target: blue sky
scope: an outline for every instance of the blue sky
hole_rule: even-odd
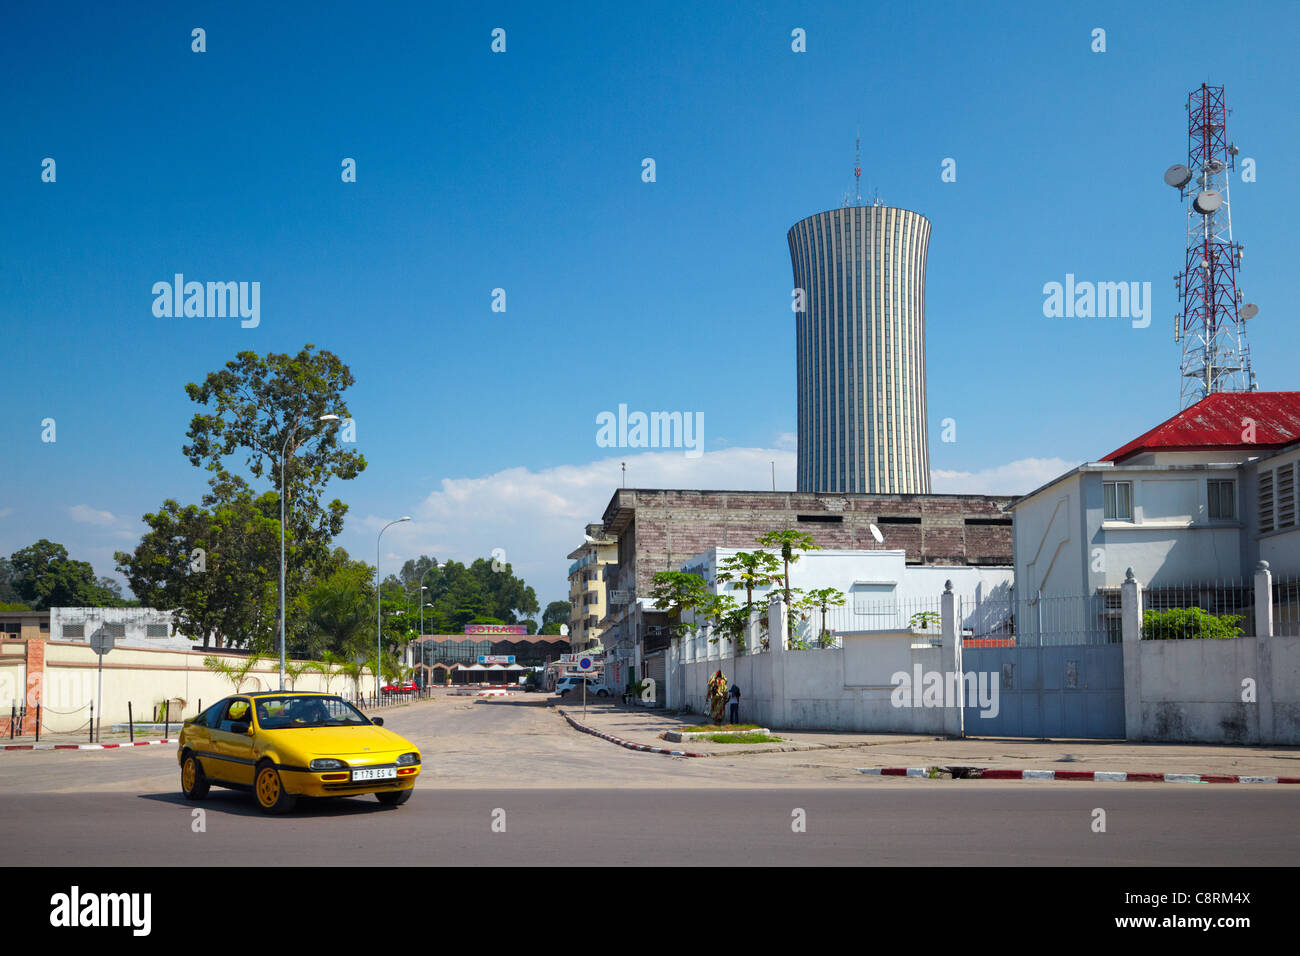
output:
[[[535,4],[252,4],[8,5],[0,14],[0,311],[6,355],[0,435],[0,553],[49,536],[108,574],[113,553],[138,539],[141,515],[170,497],[197,500],[205,477],[179,454],[194,407],[182,390],[243,350],[295,352],[308,342],[338,353],[358,379],[349,397],[368,471],[336,492],[352,506],[342,545],[373,561],[377,527],[405,513],[417,520],[384,536],[385,564],[426,552],[465,561],[499,547],[546,601],[566,598],[566,553],[605,506],[627,460],[629,486],[767,487],[776,460],[779,487],[793,487],[794,345],[787,229],[801,217],[836,206],[852,185],[853,135],[862,128],[863,194],[922,212],[932,221],[927,300],[929,411],[936,490],[1025,491],[1076,461],[1099,457],[1178,410],[1178,350],[1171,335],[1184,232],[1183,208],[1160,174],[1186,157],[1185,96],[1203,81],[1227,86],[1230,137],[1257,163],[1257,182],[1232,181],[1234,234],[1248,246],[1241,286],[1261,310],[1249,338],[1261,388],[1294,389],[1298,336],[1284,285],[1296,245],[1288,214],[1297,207],[1297,4],[1188,2],[1174,16],[1144,4]],[[704,412],[706,455],[598,448],[595,416],[624,402],[632,409]],[[151,285],[179,271],[191,279],[260,281],[261,325],[250,330],[231,319],[155,318]],[[1069,274],[1096,281],[1151,281],[1154,321],[1141,331],[1122,319],[1045,319],[1042,286]],[[342,158],[357,159],[357,183],[340,182]],[[191,28],[206,29],[207,53],[191,53]],[[943,418],[957,420],[957,442],[938,441]],[[57,160],[57,182],[41,182],[42,158]],[[57,443],[40,442],[45,417],[57,420]],[[641,182],[642,158],[655,158],[657,182]],[[806,30],[807,53],[791,52],[792,29]],[[1106,53],[1090,51],[1093,28],[1106,29]],[[506,29],[506,53],[489,50],[495,27]],[[957,182],[941,182],[941,162],[956,159]],[[496,287],[506,289],[507,312],[490,310]]]

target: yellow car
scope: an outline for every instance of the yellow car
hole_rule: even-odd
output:
[[[180,732],[178,752],[182,791],[188,800],[203,800],[212,785],[252,791],[263,811],[274,814],[290,811],[299,796],[323,797],[374,794],[382,805],[398,806],[409,800],[421,768],[421,752],[408,740],[382,726],[382,718],[368,718],[340,696],[323,693],[280,691],[232,695],[185,722]]]

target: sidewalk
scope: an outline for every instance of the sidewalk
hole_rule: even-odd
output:
[[[658,736],[665,731],[708,722],[701,714],[676,716],[659,711],[608,704],[589,705],[584,721],[581,707],[563,706],[570,717],[594,730],[644,747],[685,750],[707,757],[747,755],[791,751],[823,751],[824,759],[851,769],[949,767],[974,767],[1007,770],[1078,771],[1168,775],[1300,777],[1300,748],[1144,743],[1088,740],[1040,740],[1017,738],[982,738],[954,739],[888,734],[770,730],[783,741],[779,744],[716,744],[711,742],[669,743]]]
[[[576,721],[598,732],[650,748],[685,751],[708,756],[858,748],[889,744],[931,741],[936,738],[920,735],[869,734],[828,731],[782,731],[771,727],[773,735],[781,738],[781,743],[735,744],[722,744],[703,739],[697,739],[678,743],[666,741],[662,736],[668,730],[682,730],[691,726],[707,726],[710,722],[706,716],[696,714],[679,716],[648,708],[630,708],[608,703],[588,704],[585,719],[582,706],[565,703],[559,708]]]

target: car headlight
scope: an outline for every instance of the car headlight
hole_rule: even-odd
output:
[[[330,758],[318,758],[310,761],[308,766],[309,770],[316,771],[324,771],[345,769],[346,765],[343,761]]]
[[[397,766],[406,766],[420,763],[420,756],[416,753],[406,753],[399,756],[396,760]]]

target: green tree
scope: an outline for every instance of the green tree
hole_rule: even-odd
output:
[[[834,641],[833,635],[828,637],[826,622],[826,617],[830,608],[843,606],[845,602],[845,595],[840,590],[830,587],[811,590],[800,596],[796,603],[795,608],[800,611],[815,611],[821,614],[821,625],[818,641],[824,648]]]
[[[189,383],[185,393],[205,410],[194,415],[182,451],[191,463],[210,472],[211,491],[202,501],[205,507],[255,494],[255,484],[275,495],[273,514],[279,518],[282,474],[284,488],[286,605],[290,605],[319,565],[328,563],[330,541],[342,530],[347,508],[338,498],[323,506],[320,499],[328,480],[354,478],[366,467],[363,455],[347,447],[342,429],[351,427],[343,393],[355,382],[349,369],[335,354],[306,345],[297,355],[244,351],[199,383]],[[319,422],[324,415],[336,415],[343,424]],[[295,629],[292,619],[286,628],[287,636]],[[278,579],[280,558],[277,551],[275,575]]]
[[[752,617],[754,607],[753,592],[755,588],[768,587],[778,583],[780,566],[776,555],[766,551],[749,552],[739,551],[719,564],[717,576],[718,582],[730,582],[732,590],[744,589],[746,596],[746,600],[739,614],[742,620],[748,622]]]
[[[328,414],[350,418],[342,393],[355,383],[349,368],[331,351],[317,351],[309,343],[296,355],[269,353],[263,357],[252,351],[242,351],[220,371],[210,373],[202,383],[189,383],[184,390],[193,401],[209,410],[193,415],[183,452],[193,465],[212,471],[216,483],[246,483],[246,477],[227,468],[230,457],[239,456],[252,479],[264,479],[278,494],[282,472],[292,457],[294,465],[284,473],[289,510],[288,529],[295,540],[323,545],[341,532],[347,507],[336,499],[323,509],[318,499],[330,479],[350,480],[367,466],[361,453],[344,447],[339,426],[322,426],[317,419]]]
[[[312,582],[297,600],[302,609],[302,655],[323,658],[325,654],[353,656],[363,651],[375,636],[373,570],[367,563],[344,558],[328,575]]]
[[[279,502],[269,493],[256,500],[246,491],[231,500],[213,503],[210,509],[192,505],[183,507],[169,498],[158,512],[143,516],[149,528],[134,552],[117,552],[117,563],[133,591],[146,604],[175,610],[180,631],[201,639],[205,649],[213,640],[268,653],[275,644],[279,550],[279,522],[274,516]]]
[[[544,633],[558,633],[558,625],[566,624],[569,622],[572,609],[570,602],[566,601],[553,601],[548,604],[542,616],[542,624],[544,629],[549,625],[557,625],[557,630],[552,632],[543,630]]]
[[[793,605],[789,574],[790,565],[797,562],[800,557],[800,552],[820,549],[811,535],[789,528],[762,534],[755,540],[761,547],[779,549],[783,566],[783,583],[784,599],[788,610],[792,611]],[[793,613],[788,616],[790,636],[793,637]]]
[[[205,656],[202,662],[209,670],[224,677],[231,682],[236,693],[240,692],[241,687],[249,678],[250,673],[262,659],[261,655],[255,653],[243,658],[232,660],[214,655]]]
[[[651,583],[651,596],[654,600],[654,607],[668,612],[670,636],[677,639],[690,625],[682,623],[682,615],[689,613],[698,615],[713,608],[716,596],[709,591],[703,577],[691,572],[668,571],[654,573]]]
[[[17,600],[35,610],[46,610],[53,607],[118,606],[124,603],[116,584],[110,589],[95,574],[92,566],[87,562],[71,559],[65,546],[42,538],[36,543],[14,553],[8,561],[9,591],[16,592]]]
[[[0,555],[0,604],[11,604],[20,603],[20,595],[16,588],[16,573],[9,558]]]

